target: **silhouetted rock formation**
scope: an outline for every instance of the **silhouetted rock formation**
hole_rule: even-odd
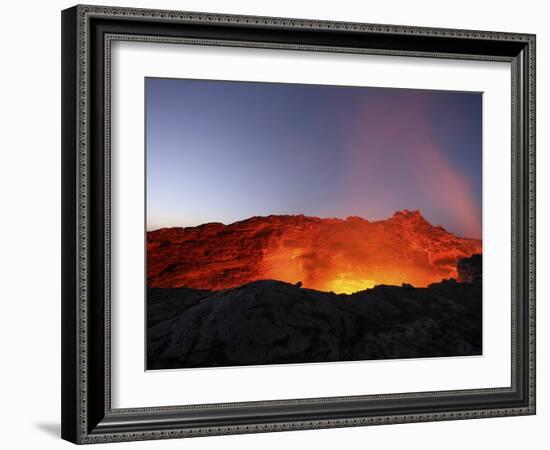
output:
[[[476,283],[481,282],[482,278],[482,254],[475,254],[468,258],[464,258],[459,260],[457,264],[458,278],[459,282]]]
[[[291,283],[302,282],[304,288],[341,293],[351,293],[380,284],[400,285],[406,283],[419,287],[448,278],[458,278],[456,263],[458,259],[481,252],[481,241],[458,237],[439,226],[433,226],[424,219],[419,211],[398,211],[388,220],[370,221],[357,217],[350,217],[344,220],[301,216],[279,216],[255,217],[228,225],[213,223],[187,228],[166,228],[147,233],[147,287],[171,288],[186,287],[201,289],[225,289],[262,279],[276,279]]]
[[[268,280],[252,282],[236,288],[218,291],[204,291],[186,288],[174,289],[148,289],[147,324],[147,369],[158,369],[336,361],[476,355],[482,354],[481,283],[458,283],[453,279],[430,285],[426,288],[415,288],[411,286],[383,286],[349,295],[340,295],[303,288],[283,282]]]

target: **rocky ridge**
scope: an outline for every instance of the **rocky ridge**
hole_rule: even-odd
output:
[[[385,220],[371,221],[358,217],[343,219],[309,217],[304,215],[255,217],[228,225],[212,223],[186,228],[166,228],[147,232],[147,283],[149,288],[186,288],[218,290],[231,288],[262,279],[273,279],[291,283],[301,282],[304,287],[327,292],[351,293],[382,284],[399,285],[404,282],[419,287],[448,278],[458,279],[456,261],[482,251],[480,240],[457,237],[440,226],[433,226],[417,211],[402,210]]]

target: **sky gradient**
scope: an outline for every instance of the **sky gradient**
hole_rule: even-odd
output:
[[[370,220],[386,219],[401,209],[420,210],[427,220],[460,236],[481,238],[482,164],[482,93],[380,88],[146,78],[147,230],[175,226],[193,226],[209,222],[231,223],[254,216],[276,214],[300,214],[322,217],[360,216]]]

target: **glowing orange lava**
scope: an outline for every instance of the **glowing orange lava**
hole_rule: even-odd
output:
[[[230,225],[212,224],[183,229],[164,229],[148,233],[147,262],[149,287],[188,287],[204,289],[223,289],[262,279],[272,279],[293,283],[301,282],[304,288],[348,294],[383,284],[398,285],[405,283],[421,287],[450,278],[457,278],[456,260],[481,252],[481,241],[458,237],[437,226],[430,225],[418,211],[412,212],[404,210],[385,220],[372,222],[356,217],[341,219],[324,219],[300,216],[280,216],[256,217]]]

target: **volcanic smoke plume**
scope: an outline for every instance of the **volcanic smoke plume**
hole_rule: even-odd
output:
[[[182,287],[213,290],[227,289],[257,280],[271,279],[292,283],[301,282],[304,288],[341,293],[352,293],[379,285],[399,285],[406,283],[420,288],[448,278],[458,279],[457,260],[481,252],[481,240],[457,237],[439,226],[433,226],[424,219],[420,212],[403,210],[395,213],[390,219],[372,222],[359,217],[349,217],[345,219],[324,219],[299,215],[255,217],[228,225],[212,223],[186,228],[165,228],[147,233],[147,268],[148,288],[173,288]]]

